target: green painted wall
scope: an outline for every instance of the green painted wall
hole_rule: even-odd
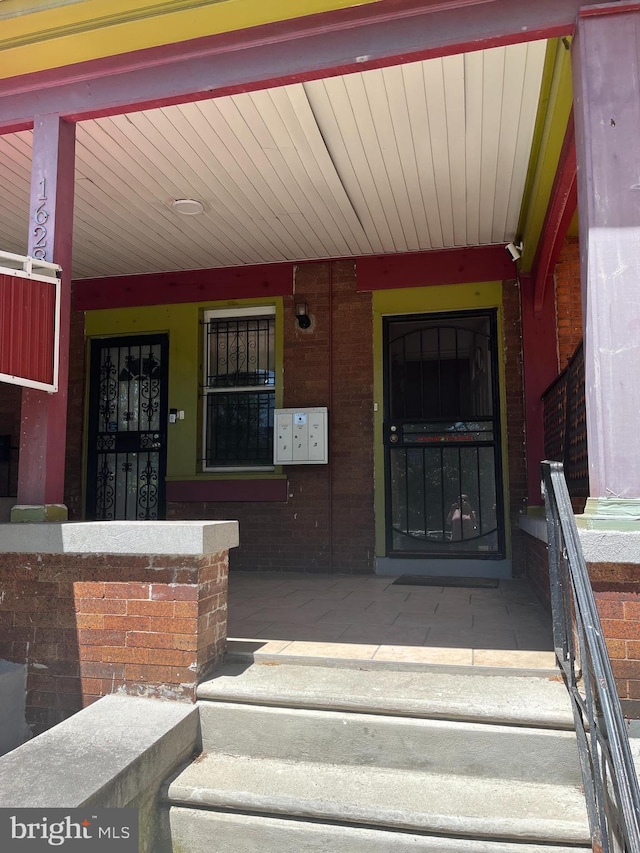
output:
[[[253,299],[202,304],[194,303],[93,311],[86,312],[85,329],[88,338],[166,332],[169,336],[169,407],[185,411],[185,419],[168,426],[167,479],[209,479],[239,477],[282,476],[277,472],[242,474],[231,473],[219,474],[201,474],[199,468],[201,430],[202,426],[200,388],[202,381],[202,364],[204,347],[202,322],[204,311],[211,308],[248,307],[255,305],[276,305],[276,372],[279,379],[276,391],[276,406],[282,406],[283,341],[282,299],[264,300]]]
[[[501,419],[501,436],[507,556],[510,554],[510,527],[508,523],[509,493],[508,488],[509,474],[507,451],[506,416],[506,398],[504,376],[504,359],[502,289],[502,282],[483,282],[485,283],[378,291],[373,294],[373,347],[374,369],[374,459],[376,538],[376,556],[386,556],[385,529],[385,457],[383,441],[384,396],[383,379],[383,317],[414,313],[447,312],[493,308],[497,309],[498,321],[498,348]]]

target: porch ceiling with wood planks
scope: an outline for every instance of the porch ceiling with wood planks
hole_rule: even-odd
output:
[[[505,243],[516,238],[539,98],[546,42],[537,41],[417,62],[209,100],[79,122],[77,134],[76,191],[73,276],[79,278],[401,252]],[[27,245],[31,131],[0,136],[0,249],[24,253]],[[178,198],[195,198],[205,205],[201,216],[180,216],[170,206]]]

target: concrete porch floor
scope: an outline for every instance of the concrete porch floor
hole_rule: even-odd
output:
[[[539,604],[526,580],[501,580],[495,589],[393,585],[394,577],[288,573],[231,572],[229,577],[228,635],[234,650],[254,650],[262,655],[316,657],[336,657],[355,660],[390,661],[422,664],[539,669],[555,669],[550,617]]]

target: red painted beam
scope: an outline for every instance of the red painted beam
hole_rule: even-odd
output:
[[[572,219],[577,207],[577,172],[574,123],[572,110],[567,128],[542,232],[532,269],[534,296],[534,310],[537,314],[543,310],[547,281],[551,279]]]
[[[525,407],[525,422],[528,498],[529,505],[541,505],[543,501],[541,496],[539,464],[545,458],[543,409],[542,394],[558,374],[558,363],[555,306],[555,295],[551,287],[545,289],[542,311],[534,311],[534,300],[533,279],[523,275],[520,279],[521,288],[522,339]]]
[[[504,247],[500,245],[401,254],[366,257],[357,259],[357,287],[359,291],[368,291],[408,287],[453,284],[487,281],[500,281],[516,278],[516,269]]]
[[[615,0],[615,4],[610,2],[598,4],[588,5],[580,10],[580,17],[583,18],[605,15],[609,15],[622,14],[630,12],[636,12],[640,11],[640,2],[622,2],[622,0]]]
[[[79,311],[189,302],[210,302],[230,299],[275,297],[293,294],[294,262],[253,266],[167,272],[75,280],[73,291],[73,309]],[[366,291],[404,287],[515,279],[515,267],[502,245],[390,255],[348,258],[356,263],[358,290]],[[329,259],[318,261],[304,261],[299,263],[328,263]]]
[[[175,502],[269,502],[275,502],[286,503],[288,498],[288,481],[284,479],[271,480],[265,479],[250,479],[246,480],[210,480],[188,481],[166,481],[166,498],[168,503]]]
[[[204,302],[240,298],[258,298],[288,295],[293,293],[293,263],[254,265],[253,266],[157,273],[77,280],[74,284],[73,295],[74,309],[82,311],[101,309],[190,302]]]
[[[70,120],[79,120],[251,90],[507,44],[572,34],[582,0],[533,0],[514,3],[510,0],[380,0],[380,2],[135,52],[0,81],[0,133],[30,126],[34,115],[53,111]]]

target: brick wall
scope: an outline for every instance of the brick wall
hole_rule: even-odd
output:
[[[343,261],[300,264],[295,272],[295,295],[284,298],[284,407],[328,406],[329,416],[329,466],[287,466],[288,494],[287,502],[171,502],[166,511],[169,519],[237,519],[240,523],[240,547],[231,554],[231,569],[278,571],[326,571],[365,573],[373,571],[374,553],[373,406],[373,319],[371,293],[357,293],[354,262]],[[509,514],[512,538],[514,571],[518,574],[524,570],[518,518],[526,499],[526,482],[520,300],[518,282],[505,282],[503,289],[505,367],[510,498]],[[72,329],[73,390],[70,396],[68,431],[69,446],[66,497],[72,519],[80,516],[81,482],[84,342],[82,337],[83,315],[77,314]],[[300,330],[293,315],[295,302],[307,302],[312,321],[310,329]]]
[[[588,564],[589,572],[617,687],[625,716],[635,719],[640,719],[640,581],[637,564]]]
[[[370,294],[357,293],[354,263],[344,262],[301,264],[295,271],[295,295],[284,299],[284,407],[328,406],[329,416],[329,465],[287,467],[290,494],[287,503],[171,503],[168,508],[168,518],[238,519],[240,523],[240,546],[231,554],[231,568],[247,570],[366,573],[373,570],[374,537],[373,482],[373,404],[372,307]],[[300,330],[294,316],[294,303],[307,302],[312,322],[310,329]]]
[[[227,552],[199,557],[155,557],[107,555],[0,554],[0,658],[28,665],[27,702],[27,721],[36,735],[104,695],[117,692],[194,701],[197,681],[223,657],[226,640],[227,593]]]
[[[577,238],[567,238],[555,270],[556,321],[557,325],[559,364],[562,371],[582,338],[582,309],[579,246]]]
[[[519,519],[527,500],[527,479],[524,410],[524,397],[523,374],[521,319],[520,287],[518,281],[508,281],[503,284],[504,339],[503,343],[505,359],[504,372],[507,426],[507,451],[510,503],[509,510],[512,544],[512,562],[514,575],[518,576],[525,572],[522,533],[519,527]]]
[[[634,719],[640,719],[640,581],[637,564],[599,564],[589,563],[588,570],[617,688],[625,716]],[[540,540],[524,534],[526,554],[527,577],[542,604],[551,611],[547,546]]]
[[[533,588],[537,597],[547,611],[551,612],[549,577],[548,550],[545,542],[533,536],[523,533],[525,563],[527,579]]]

